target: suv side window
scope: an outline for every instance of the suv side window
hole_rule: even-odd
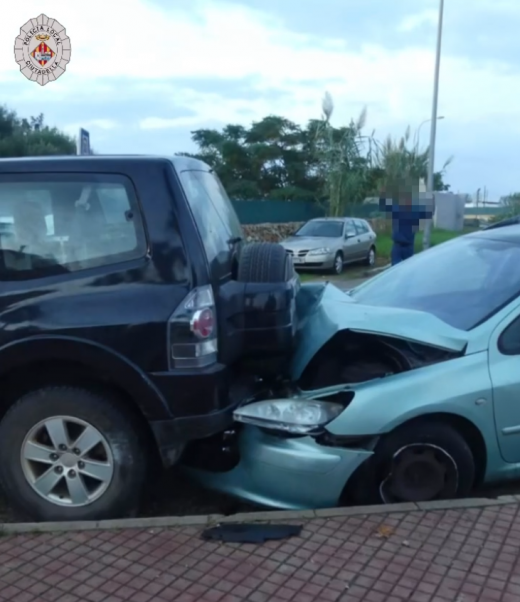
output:
[[[230,249],[229,241],[233,238],[243,238],[243,232],[232,204],[217,176],[212,172],[197,170],[185,170],[180,173],[181,182],[198,228],[208,257],[208,261],[212,262],[222,252],[228,253]]]
[[[127,261],[145,256],[147,248],[146,239],[135,192],[129,179],[119,175],[67,174],[23,174],[23,176],[6,175],[0,177],[0,280],[23,280],[65,273]]]
[[[505,355],[520,355],[520,316],[508,325],[499,337],[498,346],[500,352]]]

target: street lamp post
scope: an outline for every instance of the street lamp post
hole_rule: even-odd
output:
[[[414,145],[417,149],[419,148],[420,140],[420,134],[422,126],[431,121],[431,119],[427,119],[422,122],[421,122],[416,131],[414,138]],[[446,117],[442,116],[438,116],[440,117],[437,117],[437,121],[443,120]]]
[[[442,38],[443,17],[444,5],[444,0],[439,0],[439,12],[437,34],[436,56],[434,78],[431,124],[429,150],[427,181],[427,191],[430,195],[433,201],[434,185],[434,170],[435,150],[438,102],[440,66]],[[426,222],[423,237],[423,248],[428,249],[430,245],[432,226],[432,218]]]

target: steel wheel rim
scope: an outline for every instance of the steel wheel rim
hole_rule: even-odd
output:
[[[374,265],[375,261],[375,253],[374,249],[370,249],[368,258],[369,264],[370,265]]]
[[[392,458],[390,470],[386,477],[381,483],[379,489],[381,498],[384,503],[429,501],[439,499],[439,495],[446,493],[450,497],[454,495],[458,489],[459,475],[458,467],[452,456],[444,449],[433,444],[424,443],[406,445],[398,450]],[[430,466],[434,467],[434,461],[438,462],[436,469],[428,474],[422,474],[423,485],[413,492],[413,487],[405,481],[397,484],[395,478],[402,478],[404,473],[399,474],[399,462],[403,460],[413,467],[413,460],[408,459],[409,454],[424,454],[424,458],[417,459],[416,464],[423,463],[423,471],[426,462],[430,462]],[[426,492],[430,494],[421,499],[419,492]],[[441,464],[444,476],[439,470]],[[428,484],[428,478],[433,482]]]
[[[112,481],[114,474],[114,464],[113,457],[109,444],[100,431],[86,421],[68,416],[55,416],[44,419],[31,428],[22,443],[20,459],[24,476],[35,493],[52,504],[69,507],[81,507],[91,504],[104,494]]]
[[[343,266],[343,261],[341,257],[341,256],[338,255],[335,260],[335,272],[339,274],[340,273],[341,273]]]

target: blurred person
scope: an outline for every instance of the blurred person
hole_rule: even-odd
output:
[[[416,233],[419,229],[421,220],[431,219],[433,215],[433,203],[420,203],[419,188],[403,180],[396,192],[392,191],[389,199],[385,188],[381,190],[379,196],[379,209],[387,214],[392,218],[392,238],[391,265],[393,266],[413,256],[414,252],[415,238]]]

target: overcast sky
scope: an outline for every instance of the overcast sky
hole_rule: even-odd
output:
[[[205,127],[220,127],[229,122],[247,124],[268,114],[278,114],[300,123],[319,116],[321,99],[326,90],[332,94],[336,107],[333,119],[338,126],[357,116],[365,104],[368,110],[368,130],[375,129],[377,138],[402,134],[409,123],[413,131],[431,114],[436,25],[438,0],[93,0],[87,2],[56,0],[25,0],[2,8],[2,35],[0,39],[0,100],[24,117],[44,112],[47,122],[75,134],[81,125],[90,130],[92,146],[100,153],[170,153],[193,150],[189,131]],[[492,199],[520,188],[519,152],[520,126],[520,0],[446,0],[438,114],[446,118],[438,123],[436,168],[453,154],[446,178],[455,191],[472,193],[486,186]],[[63,23],[72,44],[72,58],[62,78],[43,87],[24,79],[13,57],[14,40],[23,24],[42,13]],[[426,145],[430,126],[421,127],[420,140]]]

